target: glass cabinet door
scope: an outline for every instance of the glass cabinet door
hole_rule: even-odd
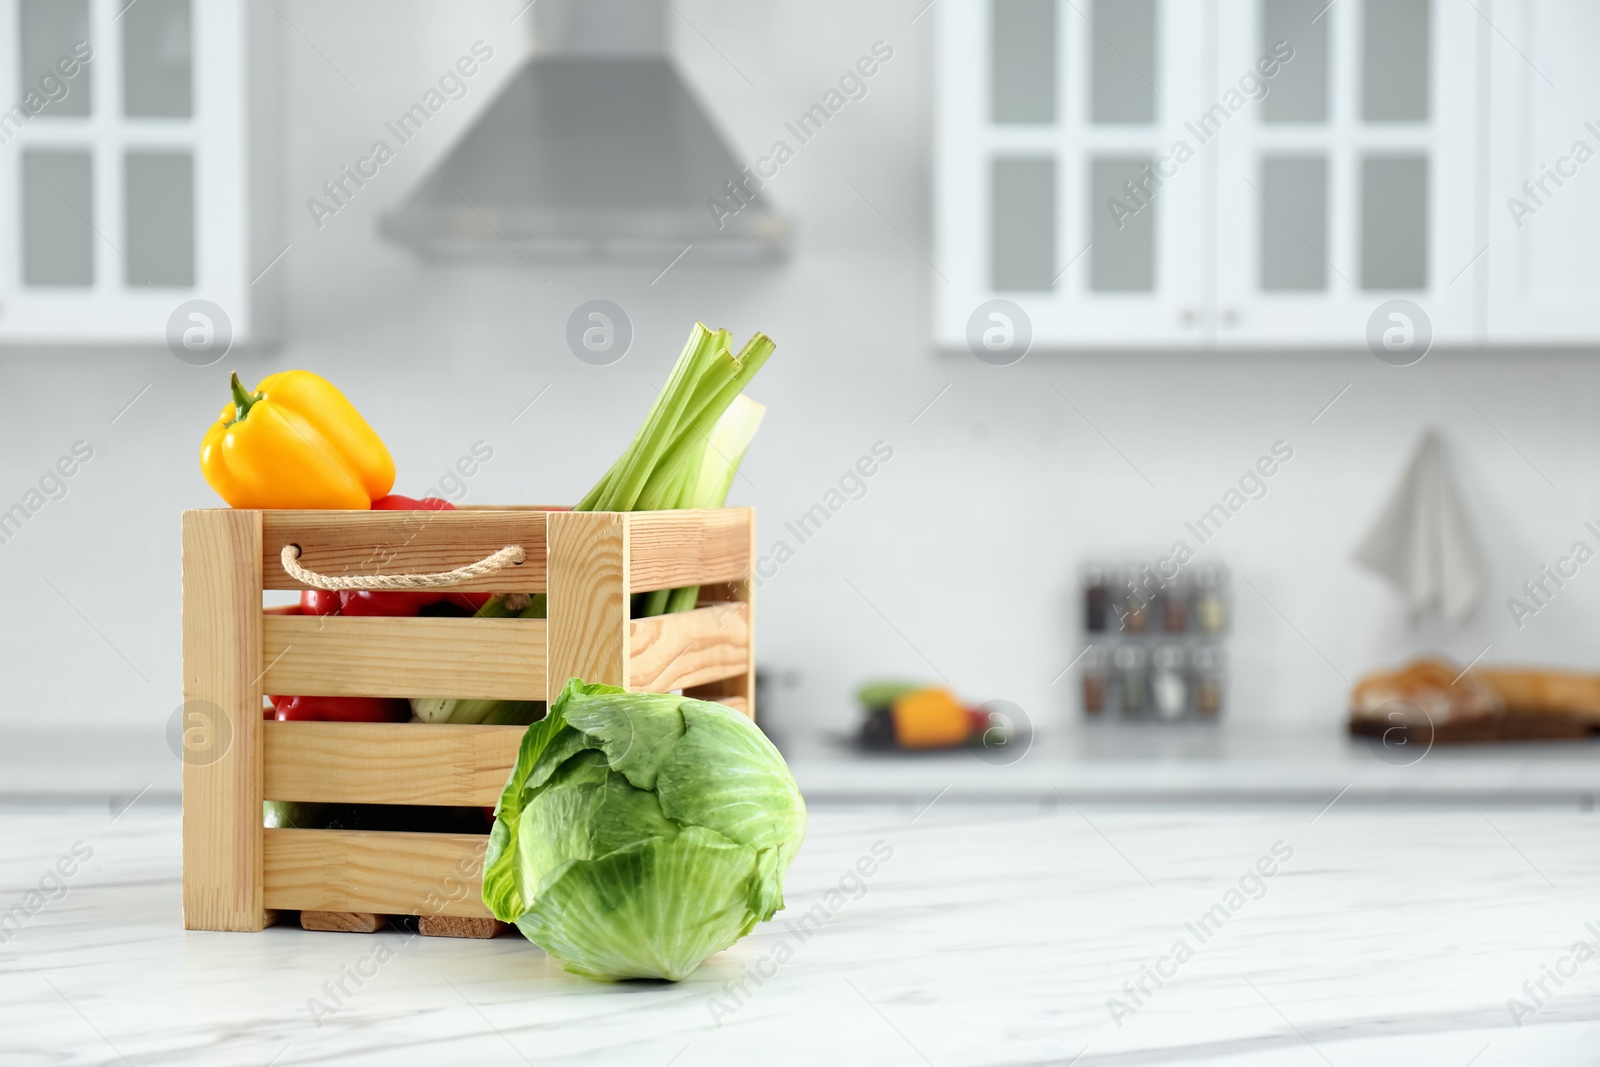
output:
[[[246,52],[241,3],[227,0],[0,0],[0,239],[0,340],[162,340],[172,310],[188,298],[203,297],[239,310],[234,333],[246,331],[247,177],[244,172]]]
[[[1482,252],[1487,242],[1475,193],[1478,149],[1477,49],[1480,19],[1463,0],[1221,0],[1216,68],[1212,73],[1217,96],[1244,95],[1249,101],[1218,138],[1215,250],[1218,272],[1213,327],[1218,345],[1295,343],[1344,347],[1365,346],[1369,322],[1387,301],[1404,299],[1422,308],[1435,343],[1469,343],[1481,336]]]
[[[972,315],[994,299],[1010,301],[1028,316],[1034,348],[1159,347],[1194,343],[1200,333],[1202,261],[1198,237],[1204,193],[1203,173],[1190,152],[1176,150],[1201,89],[1202,5],[1188,0],[987,0],[938,6],[940,51],[936,136],[936,220],[940,279],[936,277],[936,341],[946,347],[965,347]]]

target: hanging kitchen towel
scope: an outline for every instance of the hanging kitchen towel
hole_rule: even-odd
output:
[[[1443,440],[1431,427],[1424,435],[1404,475],[1379,518],[1356,551],[1356,560],[1392,582],[1403,598],[1414,623],[1424,612],[1436,608],[1451,625],[1459,624],[1481,600],[1488,583],[1484,558],[1447,460]]]

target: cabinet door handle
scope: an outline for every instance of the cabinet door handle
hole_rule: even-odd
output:
[[[1239,311],[1235,308],[1225,308],[1222,313],[1222,324],[1227,327],[1232,327],[1238,324],[1240,317]]]
[[[1180,310],[1180,323],[1184,326],[1194,326],[1198,317],[1196,310],[1191,307],[1186,307]]]

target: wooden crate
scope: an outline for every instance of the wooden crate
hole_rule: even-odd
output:
[[[738,508],[626,513],[473,508],[450,512],[192,510],[183,514],[183,638],[185,723],[199,732],[195,757],[184,759],[183,906],[188,929],[255,931],[273,922],[276,910],[482,917],[481,868],[487,835],[263,828],[263,800],[490,807],[498,801],[525,727],[262,721],[264,694],[551,699],[570,677],[657,693],[676,689],[753,714],[752,510]],[[263,608],[263,591],[306,588],[284,571],[279,554],[288,543],[300,546],[300,564],[312,571],[339,576],[431,572],[462,567],[511,544],[524,547],[525,563],[452,587],[465,591],[548,593],[548,619],[344,618],[288,615]],[[691,612],[630,620],[629,594],[699,584],[702,604]]]

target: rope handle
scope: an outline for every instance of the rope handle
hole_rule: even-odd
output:
[[[526,556],[522,545],[509,545],[476,562],[447,571],[431,573],[338,577],[321,574],[307,569],[299,564],[300,548],[298,544],[285,544],[281,551],[282,566],[291,577],[305,585],[326,591],[349,590],[414,590],[449,586],[497,572],[506,567],[524,564]]]

